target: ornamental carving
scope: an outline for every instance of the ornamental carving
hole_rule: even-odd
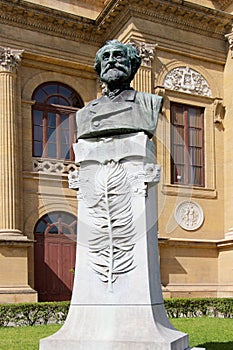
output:
[[[185,201],[181,203],[176,207],[174,215],[177,223],[180,226],[184,229],[190,231],[196,230],[197,229],[202,225],[204,218],[203,210],[202,209],[197,203],[188,201]]]
[[[178,67],[171,70],[166,76],[163,83],[164,87],[171,90],[181,91],[187,93],[194,94],[202,96],[211,97],[212,93],[208,83],[202,75],[196,71],[188,67]]]
[[[111,161],[106,164],[100,164],[95,177],[95,189],[99,197],[99,201],[92,209],[92,215],[94,219],[94,226],[92,232],[92,237],[89,241],[89,245],[90,261],[92,269],[96,272],[101,281],[107,283],[109,292],[113,292],[113,284],[119,276],[135,269],[133,248],[134,248],[133,238],[135,234],[135,230],[133,222],[133,215],[131,205],[131,197],[129,187],[129,183],[126,172],[123,165],[118,162]]]
[[[142,43],[131,39],[129,43],[137,48],[139,54],[142,60],[142,66],[144,66],[151,67],[154,59],[155,49],[155,45],[149,44],[144,42]]]
[[[161,166],[157,164],[151,163],[146,163],[143,170],[133,173],[132,173],[128,176],[131,190],[131,194],[134,196],[146,196],[147,194],[147,183],[151,182],[158,183],[160,180]]]
[[[72,163],[65,163],[61,161],[56,160],[42,159],[34,159],[33,164],[33,170],[34,172],[54,174],[65,174],[72,173],[76,171],[78,171],[78,166]]]
[[[0,69],[3,70],[9,71],[11,72],[17,69],[19,63],[20,63],[23,50],[16,50],[8,48],[2,47],[0,47]]]
[[[233,42],[232,31],[231,33],[226,35],[226,37],[228,40],[229,45],[229,49],[231,53],[231,58],[233,58]]]
[[[68,178],[69,188],[74,190],[78,190],[80,185],[79,176],[79,169],[73,171],[68,174]]]

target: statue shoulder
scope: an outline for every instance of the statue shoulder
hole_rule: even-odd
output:
[[[153,94],[141,92],[137,92],[136,98],[139,103],[143,105],[146,109],[149,108],[153,110],[158,113],[161,111],[162,106],[163,102],[163,98],[160,96]]]

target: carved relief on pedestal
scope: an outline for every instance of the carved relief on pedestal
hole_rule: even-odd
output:
[[[73,171],[68,175],[69,188],[74,190],[78,190],[80,185],[79,176],[79,171],[78,169]]]
[[[178,67],[171,70],[165,77],[163,84],[165,88],[172,90],[181,91],[186,93],[190,93],[202,96],[212,97],[212,93],[208,83],[204,77],[198,72],[188,67]]]
[[[198,229],[202,224],[204,219],[204,214],[202,209],[197,203],[188,201],[185,201],[181,203],[176,207],[174,215],[177,223],[180,226],[184,229],[190,231]]]
[[[128,178],[130,183],[131,191],[132,195],[145,196],[147,195],[147,183],[152,182],[159,183],[160,179],[161,166],[157,164],[151,163],[146,163],[143,170],[133,173],[129,174]]]
[[[0,47],[0,70],[14,72],[17,68],[19,63],[20,63],[23,50],[16,50],[8,48],[2,47]]]
[[[99,199],[98,203],[90,209],[94,218],[94,225],[92,231],[92,237],[89,241],[89,245],[90,261],[92,269],[96,272],[99,278],[108,285],[108,290],[112,291],[114,283],[119,276],[128,272],[135,268],[133,250],[134,244],[132,240],[135,234],[131,204],[131,197],[129,189],[129,183],[126,172],[123,165],[119,162],[109,161],[108,163],[99,165],[95,178],[95,191]]]

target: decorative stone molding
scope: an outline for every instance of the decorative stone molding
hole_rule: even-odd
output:
[[[17,68],[21,60],[21,55],[22,57],[23,50],[17,50],[9,48],[1,47],[0,48],[0,71],[8,71],[13,72],[18,69]]]
[[[202,75],[198,72],[188,67],[178,67],[171,70],[165,77],[163,84],[165,88],[172,90],[198,95],[202,96],[211,97],[212,93],[208,83]]]
[[[6,0],[8,1],[1,0],[0,3],[2,24],[13,25],[17,23],[17,27],[45,33],[67,38],[74,40],[77,38],[84,41],[100,43],[107,39],[106,33],[111,33],[111,37],[118,34],[118,26],[127,22],[129,18],[135,15],[145,19],[146,15],[148,19],[158,23],[169,23],[179,28],[196,32],[210,36],[220,38],[231,30],[232,16],[225,12],[198,6],[198,5],[186,2],[180,6],[179,2],[168,2],[164,0],[157,0],[146,3],[141,0],[134,0],[130,1],[124,0],[110,1],[104,3],[104,8],[96,20],[90,19],[53,9],[53,10],[37,4],[24,1]]]
[[[98,31],[101,32],[107,32],[107,29],[114,37],[115,31],[117,34],[116,25],[117,27],[119,22],[122,25],[128,21],[130,17],[136,16],[145,19],[145,16],[154,23],[167,23],[170,25],[174,25],[179,28],[213,37],[217,37],[219,38],[226,34],[231,26],[232,20],[231,14],[199,5],[194,3],[179,1],[156,0],[148,2],[137,0],[133,0],[129,2],[125,0],[117,0],[109,3],[103,10],[97,19]]]
[[[0,15],[2,24],[13,25],[17,24],[17,27],[25,28],[37,32],[49,33],[56,36],[68,38],[72,40],[77,39],[92,42],[98,42],[101,34],[96,30],[95,21],[91,19],[67,13],[63,11],[52,9],[48,7],[25,1],[16,2],[15,0],[9,0],[7,1],[0,1],[1,14]]]
[[[230,37],[228,41],[229,43],[229,48],[231,52],[231,56],[233,59],[233,39],[231,38]]]
[[[156,94],[163,97],[164,99],[165,95],[165,87],[163,86],[156,86],[155,89],[155,94]]]
[[[222,99],[215,99],[214,102],[214,124],[219,127],[222,126],[223,121],[225,114],[225,107],[223,106]]]
[[[53,174],[67,174],[78,170],[78,166],[72,163],[65,163],[61,161],[57,160],[53,160],[45,159],[47,160],[41,159],[34,159],[33,164],[33,171],[36,172],[46,173]]]
[[[130,174],[129,179],[130,186],[132,195],[135,196],[137,195],[142,196],[146,196],[147,194],[147,183],[153,182],[158,184],[160,180],[161,166],[157,164],[150,163],[146,163],[143,170],[135,173]]]
[[[154,59],[156,45],[150,44],[143,42],[139,42],[133,39],[129,41],[130,44],[136,47],[142,60],[142,66],[151,67]]]
[[[228,41],[229,45],[229,49],[231,53],[231,58],[233,58],[233,31],[230,33],[225,35],[225,36]]]
[[[192,201],[184,201],[177,206],[175,210],[174,216],[179,226],[186,230],[191,231],[196,230],[202,225],[204,218],[204,214],[202,208],[196,203]]]
[[[225,10],[226,8],[232,4],[232,0],[216,0],[216,1],[219,5],[221,10]]]
[[[77,169],[78,170],[71,171],[68,176],[69,188],[74,190],[78,190],[80,185],[79,174],[79,170]]]

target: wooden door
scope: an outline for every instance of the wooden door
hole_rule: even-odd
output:
[[[61,221],[61,215],[59,219],[56,223],[46,223],[46,228],[44,232],[35,232],[35,239],[36,239],[34,252],[35,266],[35,288],[38,293],[38,297],[39,301],[57,301],[70,300],[72,291],[73,284],[76,248],[76,237],[75,232],[71,226]],[[76,220],[73,221],[73,226],[76,225]]]

